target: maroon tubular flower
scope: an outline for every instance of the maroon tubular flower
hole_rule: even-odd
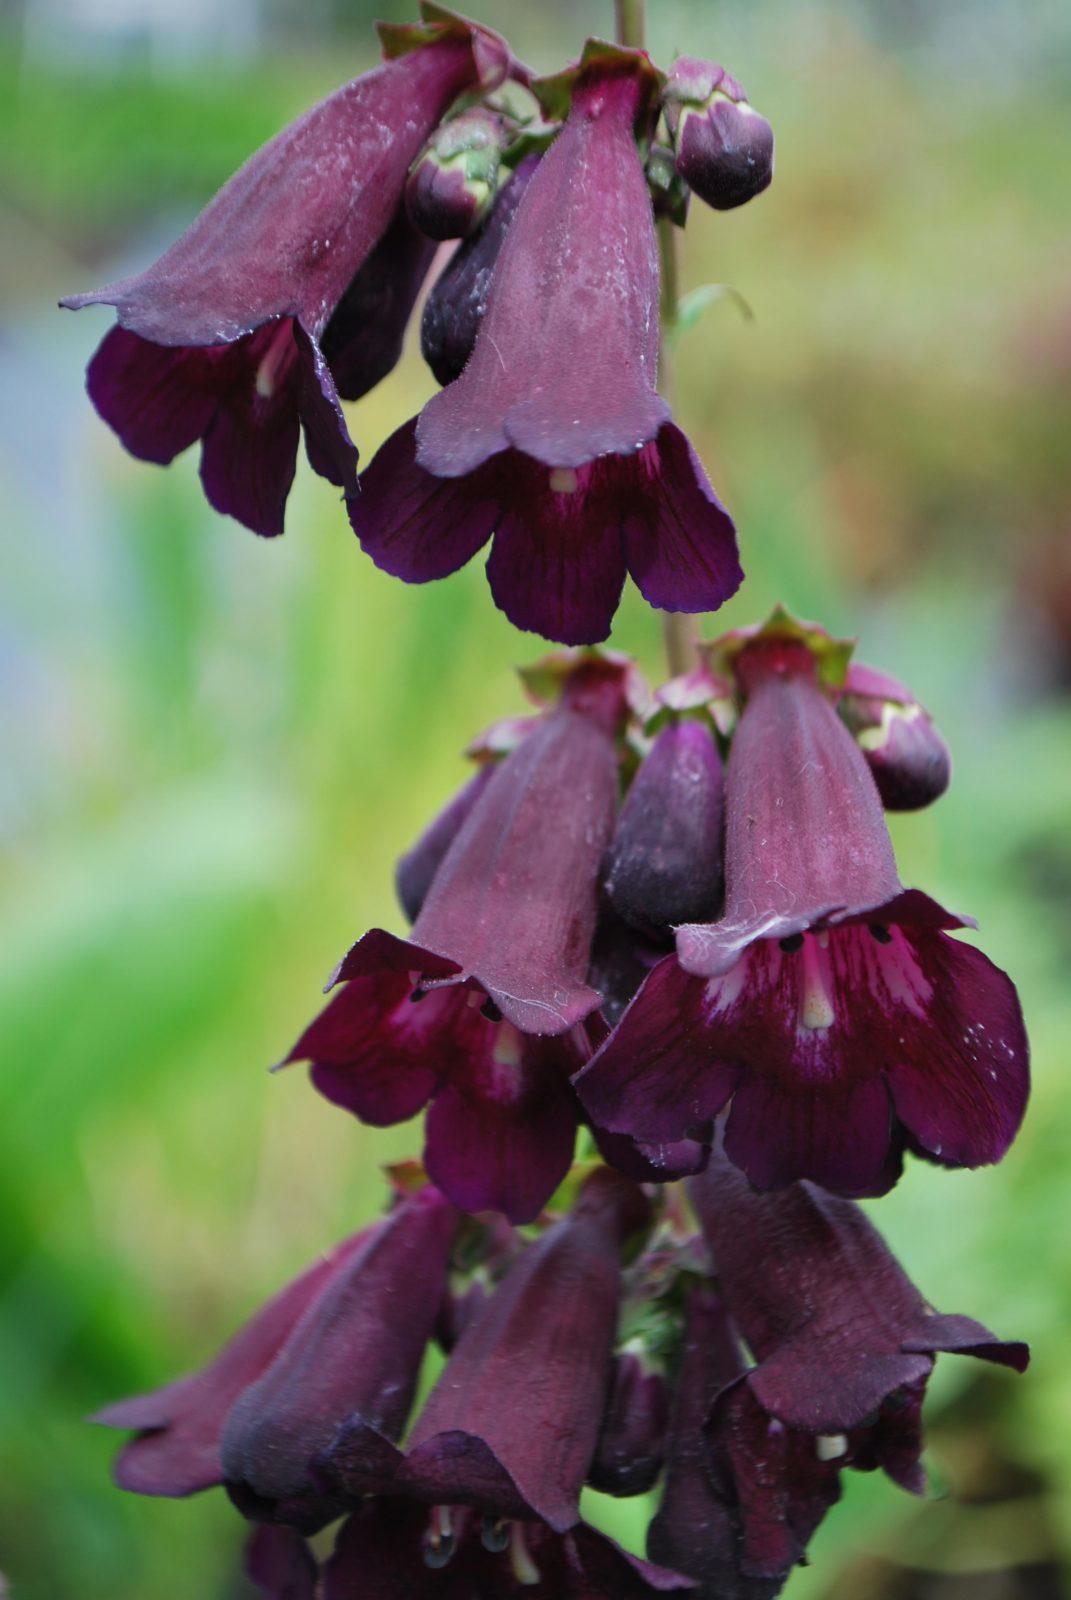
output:
[[[363,393],[391,364],[427,253],[390,226],[399,208],[408,167],[436,123],[459,93],[477,81],[490,88],[502,80],[509,66],[508,51],[498,37],[439,10],[424,28],[382,28],[387,62],[321,102],[254,155],[171,249],[145,273],[61,302],[72,310],[99,303],[115,305],[119,324],[105,339],[89,367],[88,389],[96,408],[135,456],[165,464],[198,439],[203,441],[201,475],[210,504],[264,535],[280,534],[302,426],[313,469],[347,490],[355,488],[356,455],[339,404],[339,393]],[[333,377],[320,343],[334,315],[342,320],[329,342],[338,356],[340,383]],[[372,333],[354,327],[354,314],[387,315]]]
[[[616,910],[629,924],[652,936],[664,936],[678,924],[711,919],[720,908],[722,891],[723,767],[710,721],[688,719],[667,725],[658,733],[631,786],[619,816],[605,866],[605,888]]]
[[[471,355],[479,325],[485,313],[496,262],[507,232],[531,178],[539,164],[539,155],[531,154],[523,158],[502,187],[481,227],[458,248],[432,287],[425,304],[421,327],[421,351],[439,383],[445,385],[459,377]]]
[[[886,810],[907,811],[924,808],[945,793],[951,778],[951,755],[928,713],[907,689],[893,679],[862,664],[852,663],[848,669],[844,691],[837,705],[841,716],[858,741]]]
[[[648,1530],[647,1553],[655,1560],[688,1575],[696,1582],[695,1600],[772,1600],[782,1582],[745,1573],[741,1566],[740,1516],[735,1489],[715,1467],[705,1428],[715,1397],[745,1370],[739,1344],[721,1299],[710,1286],[697,1282],[689,1299],[685,1350],[677,1386],[668,1443],[666,1476],[660,1506]]]
[[[430,1540],[427,1509],[401,1499],[372,1499],[345,1524],[323,1573],[323,1600],[492,1600],[651,1600],[660,1594],[692,1590],[688,1580],[630,1555],[605,1536],[581,1523],[562,1535],[538,1522],[513,1522],[507,1529],[484,1521],[464,1507],[453,1508],[447,1517],[436,1511]]]
[[[677,170],[697,196],[716,209],[725,210],[744,204],[767,188],[773,177],[774,139],[771,124],[751,107],[741,86],[718,65],[684,56],[676,60],[663,97],[668,121],[674,137]]]
[[[372,1482],[395,1459],[392,1444],[400,1435],[408,1415],[420,1366],[445,1294],[447,1261],[459,1219],[452,1206],[430,1185],[399,1204],[370,1234],[309,1308],[271,1365],[238,1396],[225,1421],[219,1450],[226,1487],[240,1510],[255,1520],[282,1521],[312,1533],[350,1505],[349,1493],[339,1493],[322,1461],[343,1424],[352,1443],[359,1438],[366,1471]],[[356,1486],[352,1463],[349,1491]]]
[[[621,1282],[619,1255],[626,1238],[649,1221],[649,1205],[634,1183],[602,1167],[587,1180],[570,1214],[522,1253],[477,1318],[467,1325],[410,1433],[406,1454],[389,1489],[438,1507],[469,1506],[494,1519],[540,1520],[560,1534],[577,1525],[579,1495],[594,1454],[608,1385]],[[344,1430],[332,1459],[343,1483],[351,1485],[351,1443]]]
[[[971,1167],[1000,1160],[1020,1124],[1028,1092],[1028,1047],[1014,985],[983,954],[944,931],[965,925],[919,892],[901,890],[879,797],[861,753],[817,681],[815,656],[802,642],[766,634],[744,647],[735,667],[747,699],[728,759],[725,910],[720,923],[684,925],[677,930],[677,953],[654,969],[611,1037],[576,1080],[580,1097],[597,1124],[647,1142],[669,1141],[701,1129],[732,1099],[725,1149],[760,1189],[807,1177],[843,1194],[877,1194],[895,1183],[904,1145],[947,1165]]]
[[[123,1448],[116,1463],[115,1478],[121,1488],[147,1495],[183,1497],[223,1483],[219,1446],[224,1422],[237,1397],[269,1368],[302,1317],[368,1242],[374,1229],[349,1238],[273,1297],[226,1345],[207,1367],[155,1391],[108,1405],[91,1420],[111,1427],[136,1430],[137,1436]]]
[[[487,570],[494,600],[516,626],[573,644],[605,639],[628,571],[651,604],[670,610],[715,610],[741,582],[732,522],[712,491],[697,458],[655,389],[658,353],[658,265],[652,208],[634,135],[648,124],[655,76],[642,53],[589,46],[573,87],[569,119],[532,176],[499,255],[485,314],[464,373],[386,443],[361,479],[362,493],[348,501],[355,531],[376,565],[408,581],[423,582],[456,571],[494,535]]]
[[[716,1155],[704,1176],[689,1181],[689,1192],[707,1239],[730,1312],[758,1362],[742,1380],[720,1392],[708,1429],[712,1445],[739,1496],[746,1568],[763,1576],[783,1575],[803,1555],[807,1540],[824,1510],[839,1494],[838,1472],[847,1465],[868,1471],[881,1466],[902,1487],[920,1494],[926,1484],[920,1463],[922,1399],[937,1351],[955,1351],[1024,1371],[1029,1357],[1025,1344],[1000,1341],[970,1317],[941,1315],[920,1296],[869,1221],[855,1205],[803,1182],[771,1195],[758,1194],[725,1159]]]

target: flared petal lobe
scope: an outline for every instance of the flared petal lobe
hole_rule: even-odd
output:
[[[220,1442],[225,1484],[239,1508],[256,1520],[283,1521],[312,1533],[346,1508],[348,1497],[329,1488],[316,1462],[330,1449],[341,1426],[362,1430],[370,1488],[394,1459],[390,1444],[400,1436],[410,1408],[421,1363],[445,1294],[447,1259],[459,1219],[452,1206],[430,1186],[406,1200],[374,1229],[303,1317],[269,1368],[240,1394],[228,1416]]]
[[[418,464],[444,479],[463,476],[510,446],[552,469],[576,469],[605,454],[631,454],[654,437],[670,413],[655,391],[658,354],[658,259],[651,205],[633,131],[650,89],[646,75],[637,67],[588,74],[575,89],[570,117],[533,176],[498,257],[491,293],[470,360],[460,378],[429,403],[418,422]]]

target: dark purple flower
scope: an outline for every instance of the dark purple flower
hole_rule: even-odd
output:
[[[756,196],[768,187],[773,177],[774,139],[771,124],[751,107],[741,86],[718,65],[694,58],[682,57],[675,62],[663,95],[667,118],[674,139],[677,171],[704,202],[719,210],[733,209]]]
[[[741,1567],[741,1529],[738,1499],[732,1482],[726,1484],[724,1471],[716,1473],[706,1426],[716,1396],[743,1373],[744,1363],[738,1339],[719,1296],[711,1286],[697,1281],[689,1296],[684,1350],[675,1395],[667,1449],[667,1469],[659,1508],[648,1530],[647,1551],[653,1559],[694,1578],[696,1600],[772,1600],[782,1583],[746,1574]],[[721,1450],[720,1441],[715,1439],[715,1455]]]
[[[576,1080],[579,1094],[595,1123],[647,1142],[670,1141],[706,1128],[731,1098],[724,1147],[757,1186],[766,1189],[807,1177],[845,1194],[881,1193],[896,1181],[904,1144],[948,1166],[976,1166],[1001,1159],[1021,1121],[1028,1090],[1028,1047],[1014,985],[975,948],[950,938],[945,930],[965,926],[924,895],[900,886],[879,796],[862,755],[818,680],[818,655],[778,626],[742,642],[734,666],[746,700],[727,765],[726,908],[720,923],[684,925],[676,931],[677,954],[655,967],[609,1040]]]
[[[119,326],[106,336],[88,370],[88,389],[95,406],[134,455],[163,464],[201,438],[203,487],[212,506],[265,535],[280,534],[302,426],[313,469],[349,491],[355,487],[356,456],[339,404],[339,394],[361,394],[390,367],[428,254],[401,226],[390,227],[400,207],[407,170],[429,133],[459,93],[476,82],[492,88],[510,68],[508,50],[497,36],[436,8],[434,20],[419,28],[381,28],[387,63],[336,92],[278,135],[243,166],[175,245],[147,272],[61,302],[74,310],[98,302],[116,306]],[[381,319],[371,334],[355,324],[361,313]],[[338,363],[337,381],[325,357],[332,348]],[[342,323],[327,337],[335,314]]]
[[[395,872],[395,888],[400,905],[411,923],[416,920],[435,876],[453,842],[494,772],[494,763],[486,760],[433,820],[415,843],[398,861]]]
[[[729,1162],[718,1155],[703,1176],[689,1181],[689,1193],[703,1227],[728,1309],[758,1363],[717,1397],[708,1430],[716,1471],[738,1496],[745,1570],[760,1576],[782,1576],[802,1555],[817,1521],[839,1494],[839,1471],[848,1466],[869,1471],[881,1466],[900,1486],[918,1494],[923,1491],[921,1406],[937,1352],[965,1353],[1023,1371],[1029,1358],[1025,1344],[997,1340],[984,1326],[964,1316],[939,1314],[917,1291],[859,1207],[805,1182],[773,1194],[758,1194]]]
[[[839,713],[858,741],[887,810],[908,811],[929,805],[946,791],[951,778],[951,754],[924,707],[896,680],[854,661],[848,669],[844,690],[838,702]]]
[[[504,119],[485,106],[475,106],[440,125],[410,171],[405,190],[406,207],[413,223],[431,240],[466,238],[478,227],[494,200],[501,156],[507,135]]]
[[[741,582],[733,526],[655,387],[658,355],[658,261],[651,204],[635,134],[648,125],[656,77],[643,53],[590,45],[573,80],[569,119],[532,176],[499,253],[486,309],[465,371],[383,446],[349,502],[354,529],[377,566],[416,583],[453,573],[494,536],[487,569],[493,597],[515,625],[570,643],[594,642],[607,634],[628,571],[651,604],[670,610],[715,610]]]
[[[560,1533],[577,1525],[579,1496],[593,1457],[607,1392],[621,1285],[620,1250],[629,1236],[649,1222],[649,1207],[638,1186],[602,1167],[586,1181],[569,1215],[521,1253],[478,1316],[466,1325],[439,1380],[417,1417],[395,1476],[383,1481],[383,1489],[441,1507],[471,1506],[492,1519],[541,1520]],[[351,1459],[363,1468],[363,1444],[342,1431],[331,1460],[343,1483],[351,1484]]]
[[[681,719],[662,728],[640,766],[623,804],[605,863],[605,889],[616,910],[629,924],[653,936],[664,936],[676,925],[713,918],[720,908],[722,892],[723,768],[713,728],[707,718]]]
[[[514,1522],[504,1526],[485,1521],[463,1506],[446,1513],[432,1512],[430,1529],[428,1509],[402,1499],[384,1498],[371,1500],[342,1527],[334,1553],[323,1568],[323,1600],[652,1600],[662,1593],[691,1591],[690,1581],[629,1554],[610,1539],[581,1523],[562,1535],[538,1522]]]
[[[444,1296],[447,1258],[458,1220],[453,1208],[429,1186],[397,1206],[388,1218],[348,1240],[270,1301],[204,1370],[154,1393],[105,1408],[94,1420],[139,1432],[119,1456],[115,1475],[121,1487],[145,1494],[183,1496],[224,1482],[241,1509],[259,1519],[284,1521],[310,1531],[334,1517],[350,1503],[318,1468],[316,1458],[329,1447],[342,1424],[348,1424],[351,1438],[362,1436],[366,1459],[379,1464],[392,1461],[391,1444],[405,1423],[421,1361]]]
[[[485,313],[495,265],[509,227],[540,159],[534,152],[524,157],[499,191],[491,209],[478,231],[459,246],[430,290],[421,319],[421,351],[439,383],[445,385],[459,377],[471,355],[480,321]]]

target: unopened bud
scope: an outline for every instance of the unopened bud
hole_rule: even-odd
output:
[[[589,1473],[589,1483],[598,1490],[617,1496],[631,1496],[647,1492],[655,1484],[662,1467],[668,1426],[670,1391],[663,1363],[649,1353],[642,1338],[635,1338],[623,1347],[615,1359],[608,1398],[595,1454]]]
[[[768,187],[773,176],[774,140],[771,124],[751,107],[741,86],[718,65],[685,56],[675,63],[665,90],[664,103],[667,120],[674,137],[677,171],[700,198],[716,209],[727,210],[745,203]]]
[[[428,237],[439,240],[463,238],[474,232],[494,201],[505,129],[501,118],[479,106],[441,125],[413,166],[407,180],[405,196],[410,219]]]
[[[856,738],[874,778],[883,803],[887,810],[906,811],[924,808],[945,793],[951,777],[951,753],[924,707],[900,683],[860,663],[849,667],[845,691],[839,702],[840,714]]]

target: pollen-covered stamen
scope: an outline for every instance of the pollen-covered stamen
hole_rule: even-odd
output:
[[[507,1519],[499,1518],[485,1517],[481,1529],[481,1543],[486,1550],[494,1554],[502,1553],[510,1546],[512,1525]]]
[[[255,381],[256,394],[263,399],[272,399],[297,357],[297,348],[290,319],[283,319],[268,337],[266,350],[257,367]]]
[[[892,941],[892,935],[888,927],[882,924],[868,924],[869,933],[879,944],[890,944]]]
[[[454,1554],[456,1543],[452,1519],[452,1509],[448,1506],[435,1506],[432,1511],[430,1524],[425,1537],[423,1548],[423,1559],[426,1566],[433,1569],[441,1569],[447,1565]]]
[[[571,495],[577,492],[579,485],[579,476],[577,470],[570,468],[553,468],[549,476],[549,486],[552,493],[564,495]]]
[[[849,1447],[849,1441],[846,1435],[842,1434],[818,1435],[815,1439],[815,1451],[819,1462],[831,1462],[839,1459],[847,1454]]]
[[[828,1029],[835,1020],[831,963],[828,954],[828,936],[817,935],[804,938],[802,948],[802,968],[799,1013],[799,1024],[801,1028],[812,1030]]]
[[[533,1586],[539,1583],[542,1577],[540,1570],[536,1565],[528,1548],[523,1523],[514,1522],[510,1532],[510,1564],[515,1579],[521,1586]]]

